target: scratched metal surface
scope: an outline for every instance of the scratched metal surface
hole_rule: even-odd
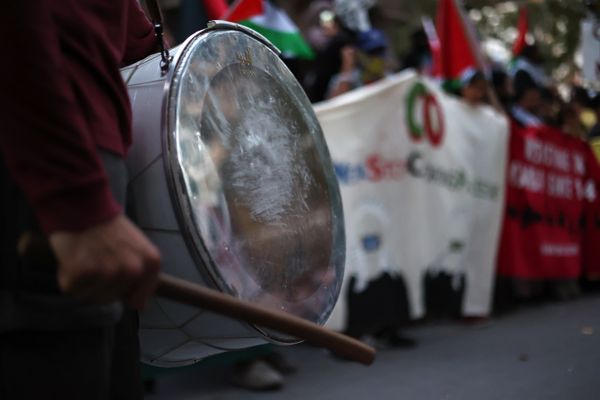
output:
[[[269,307],[287,311],[319,323],[324,323],[335,304],[341,284],[345,251],[342,209],[337,185],[322,132],[309,102],[293,76],[270,49],[239,31],[217,31],[200,38],[188,48],[188,53],[179,64],[172,86],[169,113],[172,117],[169,138],[182,184],[179,196],[189,214],[189,223],[196,245],[202,246],[208,258],[207,266],[212,277],[221,288],[243,299]]]

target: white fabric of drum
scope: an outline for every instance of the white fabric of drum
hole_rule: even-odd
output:
[[[384,272],[402,276],[407,287],[411,316],[416,319],[426,313],[423,297],[424,274],[439,271],[466,276],[466,291],[463,298],[463,315],[484,316],[490,311],[492,287],[504,199],[504,185],[508,140],[508,122],[505,116],[486,106],[473,107],[440,91],[437,86],[411,72],[404,72],[314,106],[323,129],[336,170],[341,190],[345,216],[347,243],[347,260],[344,286],[351,276],[356,276],[359,291]],[[343,287],[341,296],[328,323],[330,328],[341,329],[345,326],[347,287]],[[440,143],[435,144],[436,138],[412,138],[408,112],[413,115],[413,129],[426,130],[425,113],[429,119],[428,129],[442,135]],[[415,86],[420,84],[430,98],[427,103],[424,96],[409,97]]]

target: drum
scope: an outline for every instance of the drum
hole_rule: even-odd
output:
[[[339,294],[343,272],[345,249],[342,208],[337,182],[320,126],[304,92],[268,41],[252,30],[231,23],[213,22],[208,28],[193,35],[183,44],[171,50],[172,60],[168,71],[161,71],[161,56],[155,55],[122,70],[122,75],[128,86],[133,114],[133,145],[128,155],[129,187],[128,212],[162,252],[164,272],[231,294],[240,299],[274,309],[283,310],[319,324],[326,322]],[[212,354],[249,347],[264,343],[293,344],[299,342],[296,338],[156,297],[141,317],[140,335],[143,361],[158,366],[178,366],[193,363]]]

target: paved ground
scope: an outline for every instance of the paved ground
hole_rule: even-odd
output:
[[[146,397],[151,400],[265,399],[308,400],[331,399],[440,399],[477,400],[508,399],[513,400],[600,399],[600,296],[596,295],[565,303],[552,303],[523,309],[492,321],[488,325],[469,326],[452,323],[425,324],[406,331],[420,342],[417,348],[409,350],[381,350],[374,365],[366,367],[334,359],[322,350],[306,346],[284,348],[283,353],[298,366],[298,373],[288,376],[285,388],[279,391],[268,393],[247,392],[228,385],[229,366],[218,360],[184,370],[159,375],[155,394]]]

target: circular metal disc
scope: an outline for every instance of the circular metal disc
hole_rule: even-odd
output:
[[[337,183],[324,139],[311,105],[293,76],[272,50],[258,40],[239,30],[213,30],[190,41],[176,68],[168,105],[168,164],[175,188],[175,195],[188,240],[197,255],[199,268],[206,268],[214,283],[222,290],[248,301],[294,314],[320,324],[325,322],[336,302],[342,280],[345,250],[342,209]],[[273,332],[265,332],[271,339],[288,342],[293,340]]]

